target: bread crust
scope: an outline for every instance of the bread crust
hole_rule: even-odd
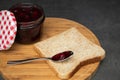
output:
[[[79,44],[81,44],[80,41],[80,39],[83,43],[82,45],[83,45],[83,47],[82,51],[84,48],[85,52],[87,47],[88,51],[84,53],[94,53],[92,54],[82,54],[84,51],[81,53],[83,57],[84,58],[80,59],[82,57],[78,57],[79,59],[76,60],[77,64],[76,63],[74,68],[73,66],[71,70],[68,70],[67,70],[65,74],[63,73],[66,71],[61,71],[65,69],[60,69],[59,68],[60,64],[59,66],[57,63],[57,66],[56,65],[51,63],[52,62],[47,61],[47,62],[55,73],[56,73],[57,76],[62,79],[68,79],[73,76],[73,74],[77,72],[80,67],[81,67],[88,64],[94,63],[100,61],[105,57],[104,52],[103,48],[102,50],[99,46],[96,45],[96,47],[94,43],[94,46],[92,42],[91,42],[85,37],[81,34],[80,35],[76,29],[70,29],[73,30],[70,34],[72,34],[73,37],[69,36],[71,35],[68,36],[69,32],[69,30],[66,32],[65,32],[61,34],[65,37],[64,38],[66,38],[66,37],[72,39],[70,40],[74,40],[71,38],[75,38],[75,39],[74,41],[79,41],[78,42],[79,46],[75,42],[75,44],[78,48],[79,51],[76,52],[77,54],[75,57],[77,57],[77,55],[79,55],[80,50],[80,48],[79,48],[81,45]],[[51,46],[51,42],[50,44],[51,40],[52,39],[52,42],[55,38],[56,39],[55,37],[57,37],[57,38],[61,36],[59,33],[58,36],[56,36],[52,37],[54,38],[47,39],[48,40],[50,40],[50,41],[47,41],[43,42],[43,43],[50,42],[48,43],[49,45],[50,46],[46,45],[45,47],[44,44],[38,43],[34,45],[35,49],[42,57],[47,57],[44,55],[48,54],[48,52],[48,51],[57,47],[58,48],[62,47],[61,46],[61,44],[57,44],[59,45],[56,44],[51,48],[48,50],[48,47],[52,47]],[[70,43],[68,44],[67,45],[71,44],[71,42],[66,41],[66,43]],[[64,68],[65,66],[66,68],[70,65],[68,63],[67,67],[65,64]],[[94,54],[97,52],[98,52],[101,51],[99,54]],[[73,46],[72,44],[72,48],[77,47],[75,46]],[[94,51],[94,49],[95,49],[98,48],[97,50]],[[85,55],[90,55],[86,57],[85,56]],[[85,47],[83,44],[87,45]],[[57,69],[56,68],[55,70],[55,66],[57,67],[57,68]],[[61,41],[59,39],[57,40]],[[70,39],[65,39],[67,40],[68,40]],[[83,41],[86,40],[86,42]],[[41,46],[38,45],[42,44],[41,45]],[[64,50],[63,47],[62,50]],[[77,61],[79,60],[81,60],[81,61]],[[70,68],[71,67],[67,68],[70,69]],[[59,69],[59,70],[57,71],[58,68]],[[50,55],[46,55],[48,56]],[[74,36],[75,35],[77,36]],[[88,49],[89,48],[91,49]],[[99,49],[100,48],[100,51]],[[73,50],[74,52],[74,49]],[[68,74],[67,72],[68,71]]]

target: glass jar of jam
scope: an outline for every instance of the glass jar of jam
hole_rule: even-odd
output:
[[[20,4],[13,5],[9,10],[14,13],[15,16],[17,21],[17,30],[16,41],[22,43],[31,43],[37,40],[40,36],[40,34],[43,22],[44,22],[45,16],[44,12],[42,7],[35,4],[29,3],[18,3]]]

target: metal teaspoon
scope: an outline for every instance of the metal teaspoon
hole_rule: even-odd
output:
[[[64,61],[70,57],[72,54],[73,56],[73,52],[71,51],[65,51],[60,53],[53,55],[55,56],[50,57],[46,57],[36,58],[31,58],[19,60],[16,60],[8,61],[7,64],[20,64],[27,63],[38,60],[46,60],[59,61],[59,62]]]

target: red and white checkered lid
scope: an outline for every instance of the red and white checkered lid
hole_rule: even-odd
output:
[[[15,17],[13,13],[9,11],[5,10],[1,10],[3,11],[0,11],[0,50],[7,50],[11,47],[14,42],[16,34],[17,28],[17,22]]]

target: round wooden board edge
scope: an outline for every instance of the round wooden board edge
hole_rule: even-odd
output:
[[[96,41],[96,42],[91,41],[94,43],[100,46],[101,46],[99,39],[97,37],[93,32],[94,31],[92,31],[88,28],[82,24],[73,20],[65,18],[61,18],[57,17],[59,18],[55,17],[48,17],[44,20],[48,20],[51,19],[49,20],[53,19],[57,19],[61,20],[68,21],[70,22],[78,25],[82,27],[81,28],[83,28],[88,31],[88,34],[89,32],[91,36],[92,35]],[[79,27],[73,26],[76,27],[78,30],[79,28]],[[83,35],[84,35],[84,34],[83,33]]]

